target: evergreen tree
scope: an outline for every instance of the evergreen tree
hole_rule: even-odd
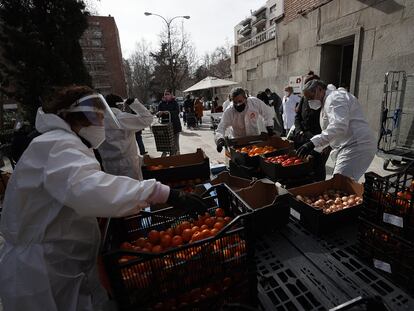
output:
[[[40,104],[40,96],[52,86],[61,86],[69,84],[91,84],[91,79],[83,63],[82,51],[79,43],[79,39],[87,27],[87,13],[84,1],[78,0],[0,0],[0,91],[22,103],[23,107],[30,116],[30,121],[34,122],[34,113]]]

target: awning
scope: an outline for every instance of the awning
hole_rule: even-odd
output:
[[[183,91],[186,92],[190,92],[198,90],[202,90],[207,89],[221,87],[240,84],[238,83],[233,81],[216,78],[216,77],[209,76],[187,89]]]

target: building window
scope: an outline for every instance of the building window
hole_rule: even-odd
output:
[[[247,81],[251,81],[257,79],[256,72],[256,68],[251,69],[247,70]]]
[[[276,11],[277,7],[276,3],[275,6],[274,4],[271,8],[270,6],[270,14],[274,13]]]
[[[102,41],[99,39],[92,39],[90,43],[91,43],[91,46],[96,47],[101,47],[102,45]]]

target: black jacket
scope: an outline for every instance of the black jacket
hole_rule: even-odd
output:
[[[171,115],[171,121],[173,125],[174,130],[174,134],[182,131],[181,123],[179,115],[179,107],[178,103],[174,100],[169,102],[163,101],[161,101],[158,107],[158,111],[169,111]],[[164,115],[162,117],[162,122],[164,123],[168,122],[168,116]]]
[[[314,110],[309,107],[307,99],[304,97],[302,97],[297,108],[298,108],[295,118],[295,135],[302,131],[304,132],[306,138],[309,139],[316,135],[321,133],[320,120],[320,115],[321,109]]]

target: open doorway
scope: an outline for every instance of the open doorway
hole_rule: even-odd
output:
[[[321,66],[320,73],[321,79],[328,83],[334,84],[337,87],[344,87],[350,90],[351,88],[351,82],[353,65],[354,51],[354,42],[355,36],[348,37],[326,43],[322,45]]]

